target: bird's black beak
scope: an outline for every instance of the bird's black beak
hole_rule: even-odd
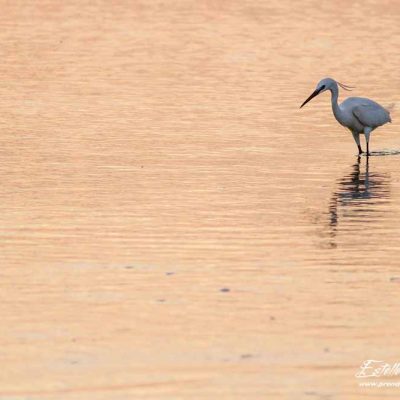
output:
[[[300,107],[301,108],[311,100],[315,97],[322,91],[323,87],[319,88],[321,89],[316,89],[303,103]]]

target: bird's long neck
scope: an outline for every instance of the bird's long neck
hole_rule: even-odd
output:
[[[335,85],[330,89],[331,93],[331,101],[333,113],[336,119],[339,123],[342,123],[342,111],[339,106],[338,103],[338,97],[339,91],[338,86],[335,82]]]

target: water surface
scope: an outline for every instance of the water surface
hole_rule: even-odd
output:
[[[251,1],[211,2],[71,2],[56,4],[46,0],[30,4],[4,2],[0,16],[1,70],[0,221],[1,303],[2,328],[0,338],[3,367],[0,373],[0,398],[9,399],[217,399],[332,399],[399,398],[399,389],[360,388],[354,376],[364,359],[399,362],[398,320],[400,209],[400,134],[397,126],[400,5],[396,2],[304,2],[276,1],[260,4]],[[357,88],[351,94],[370,97],[385,105],[394,104],[392,123],[372,133],[372,158],[359,157],[350,133],[337,124],[331,112],[328,94],[321,95],[299,111],[298,107],[326,75]]]

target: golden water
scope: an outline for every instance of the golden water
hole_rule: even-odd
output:
[[[400,398],[400,388],[382,389],[360,388],[355,373],[366,358],[399,363],[400,209],[400,135],[395,110],[399,105],[400,5],[397,1],[337,2],[245,1],[83,1],[2,2],[0,41],[0,176],[1,348],[0,399],[319,399]],[[324,93],[302,109],[297,108],[326,75],[357,87],[353,94],[370,97],[385,105],[394,105],[393,123],[372,133],[371,149],[384,155],[358,159],[351,134],[338,125],[331,113],[329,95]]]

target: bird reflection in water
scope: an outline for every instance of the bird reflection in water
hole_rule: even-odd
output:
[[[366,224],[377,220],[384,211],[381,206],[389,201],[390,190],[389,185],[389,174],[383,173],[372,172],[370,164],[369,157],[365,158],[365,165],[363,165],[359,156],[357,161],[352,167],[352,172],[338,181],[336,189],[332,195],[329,208],[329,235],[331,238],[330,247],[336,247],[335,238],[341,226],[349,230],[360,231]]]

